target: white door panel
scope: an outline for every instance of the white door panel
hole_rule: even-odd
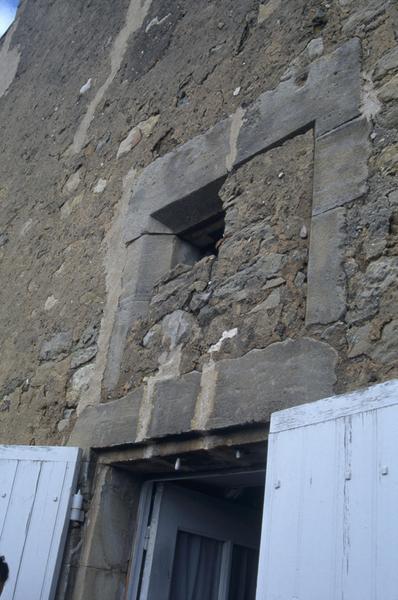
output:
[[[351,395],[339,396],[277,413],[271,419],[263,524],[257,591],[258,600],[397,600],[398,574],[398,382],[388,382]]]
[[[69,521],[71,497],[75,492],[79,459],[79,450],[74,448],[9,447],[0,446],[0,554],[4,555],[9,566],[10,574],[2,596],[6,600],[50,600],[54,598],[61,559]]]

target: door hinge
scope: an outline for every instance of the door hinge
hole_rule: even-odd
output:
[[[83,497],[80,490],[72,497],[70,520],[76,523],[83,523],[84,521],[83,501]]]
[[[144,537],[144,542],[143,547],[145,551],[149,548],[148,547],[150,537],[151,529],[150,525],[148,525],[145,532]]]

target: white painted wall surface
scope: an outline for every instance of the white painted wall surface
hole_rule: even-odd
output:
[[[271,422],[257,600],[398,600],[398,381],[394,380],[353,394],[335,397],[275,413]]]
[[[80,454],[77,448],[65,448],[14,446],[0,446],[0,554],[5,556],[10,569],[10,577],[4,588],[2,599],[7,600],[50,600],[54,598],[69,520],[71,498],[75,492]]]

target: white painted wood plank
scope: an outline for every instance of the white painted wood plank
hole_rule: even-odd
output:
[[[271,420],[270,433],[275,433],[294,428],[307,426],[366,411],[376,410],[381,408],[398,404],[398,380],[393,380],[348,394],[332,397],[273,413]]]
[[[58,518],[64,519],[65,515],[59,514],[60,505],[66,470],[66,464],[55,462],[45,462],[42,466],[25,545],[20,564],[20,573],[16,585],[15,598],[29,598],[29,600],[40,600],[48,562],[52,560],[50,553],[51,545]]]
[[[0,537],[3,529],[11,497],[11,493],[13,485],[18,464],[18,462],[13,460],[5,460],[0,462]]]
[[[20,561],[26,540],[27,533],[36,493],[36,486],[38,481],[41,468],[41,463],[36,461],[21,461],[18,465],[11,497],[6,519],[0,539],[0,552],[5,555],[10,569],[10,575],[2,596],[2,600],[4,595],[4,600],[26,600],[28,599],[17,598],[14,593],[20,567]]]
[[[55,597],[57,583],[62,561],[65,544],[68,530],[72,498],[76,490],[79,470],[79,459],[74,463],[69,462],[66,466],[65,475],[62,490],[60,493],[60,499],[57,518],[53,531],[53,535],[49,551],[47,564],[40,600],[53,600]]]
[[[301,517],[302,506],[301,481],[300,477],[303,460],[303,432],[300,428],[286,435],[270,436],[269,443],[263,520],[259,564],[259,571],[256,600],[277,600],[297,597],[298,581],[296,576],[298,563],[298,552],[300,545]]]
[[[346,432],[346,469],[351,472],[351,479],[345,481],[343,528],[343,587],[344,597],[351,600],[376,600],[375,592],[376,572],[376,555],[375,522],[377,507],[376,499],[377,465],[377,411],[371,411],[345,418]]]
[[[341,512],[339,504],[342,497],[344,478],[342,454],[344,435],[344,424],[342,420],[321,423],[319,426],[311,428],[311,432],[304,432],[304,458],[300,475],[302,491],[300,543],[297,549],[297,598],[308,600],[332,600],[336,599],[335,590],[339,580],[340,562],[340,545],[337,535],[340,530]]]
[[[4,525],[0,532],[0,553],[4,554],[10,567],[10,578],[5,587],[2,598],[9,600],[53,600],[69,522],[71,499],[76,487],[80,454],[77,448],[62,448],[8,447],[2,446],[0,460],[0,519],[2,514],[1,493],[1,486],[8,487],[10,492],[8,506],[4,509]]]
[[[376,583],[376,598],[384,600],[396,600],[398,588],[398,469],[398,412],[397,407],[390,407],[378,412],[378,470],[376,482],[377,490],[377,511],[375,544],[377,560]]]
[[[54,447],[32,446],[8,446],[0,445],[0,460],[6,459],[9,460],[27,460],[65,462],[75,463],[78,459],[80,451],[79,448],[71,447]]]

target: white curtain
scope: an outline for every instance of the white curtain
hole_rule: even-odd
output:
[[[171,590],[169,600],[217,600],[219,586],[222,551],[222,543],[216,540],[180,531],[178,533],[176,549],[174,560]]]

